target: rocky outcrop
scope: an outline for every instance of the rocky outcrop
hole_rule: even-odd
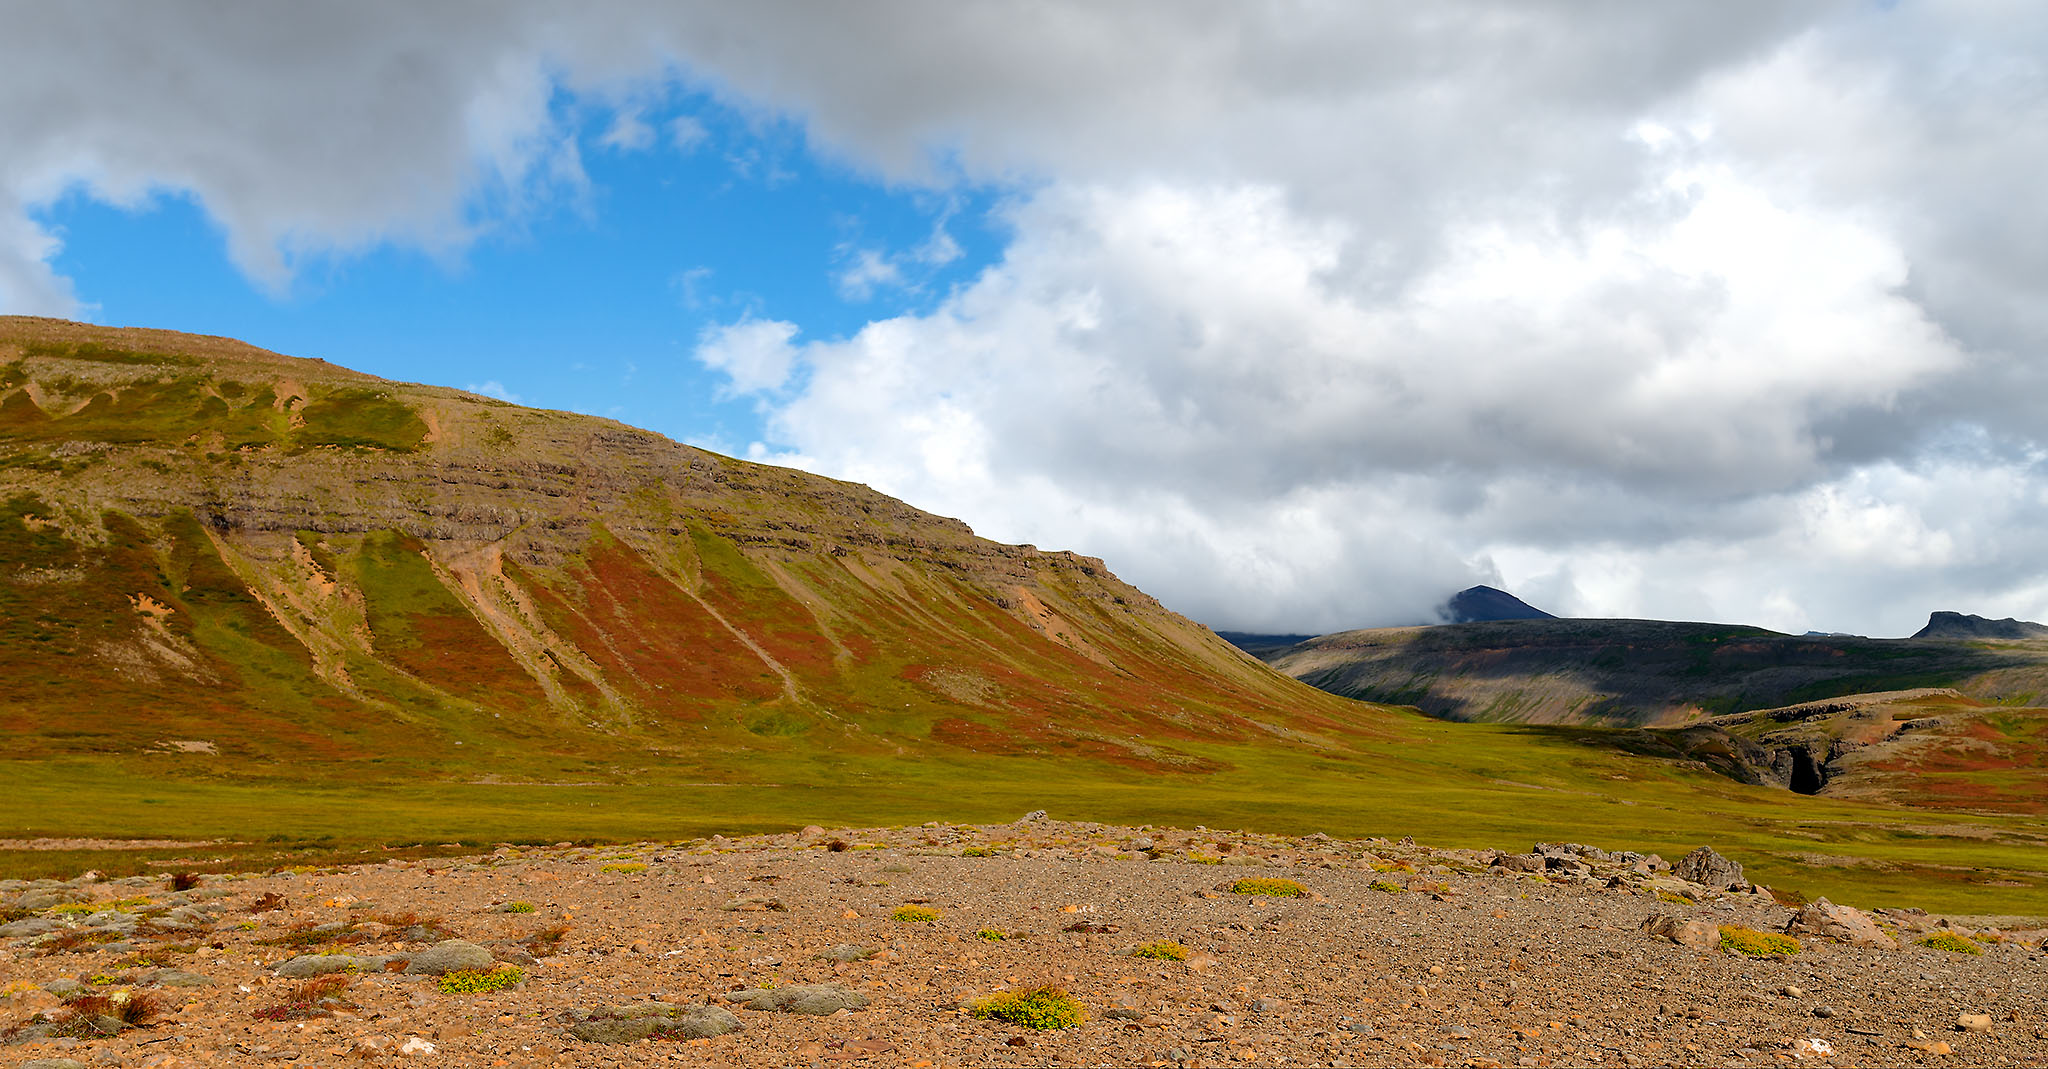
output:
[[[1895,949],[1898,943],[1880,928],[1871,916],[1854,908],[1837,905],[1824,898],[1818,898],[1800,908],[1789,920],[1785,929],[1788,934],[1826,938],[1853,946]]]
[[[1737,863],[1721,855],[1710,847],[1702,846],[1690,852],[1672,866],[1673,877],[1705,887],[1722,890],[1744,887],[1747,883],[1742,867]]]

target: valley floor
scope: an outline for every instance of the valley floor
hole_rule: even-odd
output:
[[[412,1064],[454,1067],[649,1064],[745,1066],[1320,1065],[1775,1065],[1808,1055],[1814,1065],[2048,1064],[2048,956],[2039,930],[1989,933],[1976,957],[1916,945],[1936,919],[1889,911],[1900,949],[1857,948],[1807,936],[1799,953],[1764,959],[1690,948],[1643,933],[1653,914],[1779,932],[1791,913],[1764,894],[1715,894],[1616,865],[1568,866],[1545,880],[1489,865],[1493,853],[1410,844],[1036,821],[1020,824],[827,831],[622,848],[498,849],[497,854],[246,877],[210,877],[175,895],[161,878],[0,884],[0,906],[12,906],[0,966],[0,1029],[31,1037],[41,1017],[61,1013],[62,978],[163,1001],[164,1016],[106,1039],[48,1038],[0,1047],[0,1063],[146,1066]],[[572,1014],[650,1002],[729,1006],[741,1027],[731,1034],[613,1046],[574,1037]],[[475,943],[524,968],[522,985],[489,993],[444,993],[434,977],[396,971],[445,936]],[[976,999],[1046,983],[1066,989],[1088,1008],[1078,1027],[1039,1032],[973,1016]],[[358,955],[332,1009],[303,1020],[274,1020],[300,983],[274,971],[294,956],[330,952]],[[825,1017],[743,1008],[724,997],[742,988],[775,990],[834,984],[868,1001]],[[1248,877],[1298,881],[1305,898],[1262,897],[1230,890]],[[1185,947],[1184,961],[1132,957],[1134,947],[1168,940]],[[927,923],[893,919],[906,904],[937,913]]]

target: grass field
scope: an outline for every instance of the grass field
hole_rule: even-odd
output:
[[[309,783],[291,778],[199,779],[142,770],[125,761],[87,759],[0,763],[0,792],[12,800],[0,836],[226,839],[246,845],[165,852],[0,852],[0,873],[13,876],[70,874],[89,866],[106,871],[162,871],[164,859],[199,868],[239,868],[348,860],[396,843],[452,852],[464,843],[661,840],[795,828],[807,823],[860,826],[945,821],[1001,823],[1040,807],[1063,819],[1390,838],[1409,835],[1430,844],[1524,850],[1535,840],[1566,840],[1676,855],[1709,843],[1776,888],[1867,906],[1905,905],[1966,914],[2048,915],[2047,823],[2038,819],[1942,814],[1836,802],[1736,784],[1709,774],[1594,749],[1536,729],[1416,721],[1403,723],[1403,737],[1313,759],[1298,751],[1187,743],[1226,771],[1181,776],[1032,758],[894,760],[816,753],[725,766],[642,769],[615,782],[551,785],[453,782]]]

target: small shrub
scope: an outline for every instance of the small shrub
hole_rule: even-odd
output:
[[[1028,989],[1001,993],[976,1001],[972,1006],[972,1013],[976,1018],[990,1019],[1037,1030],[1061,1029],[1081,1025],[1086,1019],[1085,1007],[1064,990],[1050,985]]]
[[[1745,927],[1728,925],[1719,927],[1721,948],[1752,957],[1799,953],[1804,948],[1798,940],[1788,935],[1762,932]]]
[[[1292,880],[1282,878],[1262,877],[1239,879],[1230,885],[1230,889],[1233,893],[1256,896],[1275,897],[1305,897],[1309,893],[1303,886]]]
[[[929,907],[917,905],[905,905],[897,908],[891,915],[894,920],[905,923],[933,923],[940,919],[940,912]]]
[[[1194,864],[1215,865],[1222,865],[1221,857],[1196,852],[1192,852],[1187,855],[1187,860]]]
[[[962,857],[987,857],[992,856],[993,852],[989,847],[981,846],[970,846],[965,848],[962,852]]]
[[[1131,956],[1158,960],[1185,961],[1188,953],[1186,946],[1174,941],[1157,941],[1140,945],[1131,951]]]
[[[60,953],[86,951],[104,943],[117,941],[122,938],[121,933],[105,929],[78,929],[55,933],[37,946],[41,955],[48,956]]]
[[[336,1009],[354,1006],[344,996],[352,981],[346,974],[329,974],[305,980],[291,988],[279,1003],[254,1011],[255,1019],[273,1021],[302,1020],[328,1016]]]
[[[144,968],[169,968],[177,963],[179,955],[193,953],[195,948],[188,945],[164,945],[131,954],[117,961],[114,966],[117,969]]]
[[[1389,880],[1375,880],[1370,885],[1371,889],[1385,893],[1392,894],[1404,893],[1405,888]]]
[[[1692,900],[1684,896],[1668,890],[1658,889],[1655,896],[1661,901],[1673,904],[1689,906],[1693,904]]]
[[[981,928],[974,934],[981,940],[994,942],[1007,940],[1012,937],[1009,934],[997,929],[989,928]]]
[[[438,989],[445,994],[463,994],[486,993],[501,990],[521,983],[525,978],[522,970],[513,965],[502,965],[492,970],[460,970],[444,974],[437,982]]]
[[[200,875],[194,872],[184,871],[172,873],[169,878],[172,891],[185,891],[195,889],[200,884]]]
[[[66,1009],[72,1014],[83,1016],[101,1016],[112,1017],[129,1026],[143,1025],[159,1016],[162,1011],[161,1005],[150,993],[120,990],[113,992],[82,994],[66,1000]]]
[[[835,838],[828,843],[826,847],[829,852],[843,852],[850,849],[850,845],[843,839]]]
[[[1938,932],[1916,941],[1918,945],[1944,951],[1969,955],[1981,955],[1983,951],[1980,945],[1969,938],[1953,932]]]
[[[647,870],[647,864],[636,862],[615,862],[601,865],[599,872],[615,872],[629,875],[643,873]]]
[[[536,912],[536,908],[532,903],[523,901],[517,901],[506,904],[501,911],[508,913],[521,914],[530,914]]]
[[[544,956],[555,951],[571,929],[570,925],[562,924],[543,928],[521,939],[520,943],[528,952],[538,956]]]

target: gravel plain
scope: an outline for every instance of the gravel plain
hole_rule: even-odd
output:
[[[1797,954],[1758,958],[1651,937],[1644,922],[1659,915],[1778,933],[1793,915],[1766,893],[1719,892],[1673,879],[1659,860],[1552,849],[1530,873],[1496,852],[1189,829],[1115,827],[1038,819],[1013,825],[852,829],[621,847],[500,848],[491,855],[243,877],[210,877],[175,895],[165,879],[0,884],[0,906],[12,906],[0,953],[0,1027],[15,1031],[0,1064],[172,1067],[226,1065],[614,1066],[1457,1065],[2048,1065],[2048,959],[2039,930],[1983,930],[1964,920],[1888,911],[1875,918],[1900,940],[1896,950],[1850,946],[1808,936]],[[740,1028],[729,1034],[608,1044],[575,1037],[577,1019],[653,1002],[730,1009]],[[448,937],[478,944],[524,971],[515,988],[445,994],[434,976],[393,971]],[[65,982],[159,1001],[163,1015],[102,1039],[39,1034],[65,1012]],[[978,999],[1044,984],[1063,988],[1087,1008],[1079,1026],[1041,1032],[974,1015]],[[275,974],[285,960],[326,951],[358,956],[330,1002],[301,1019],[273,1020],[305,981]],[[731,992],[836,984],[867,1004],[823,1016],[745,1008]],[[1238,879],[1295,880],[1302,898],[1234,893]],[[1978,956],[1917,946],[1932,931],[1974,936]],[[119,938],[52,953],[66,933],[98,928]],[[1177,942],[1185,960],[1132,957],[1133,948]],[[906,904],[937,912],[932,922],[894,920]],[[531,940],[533,933],[567,927],[557,944]]]

